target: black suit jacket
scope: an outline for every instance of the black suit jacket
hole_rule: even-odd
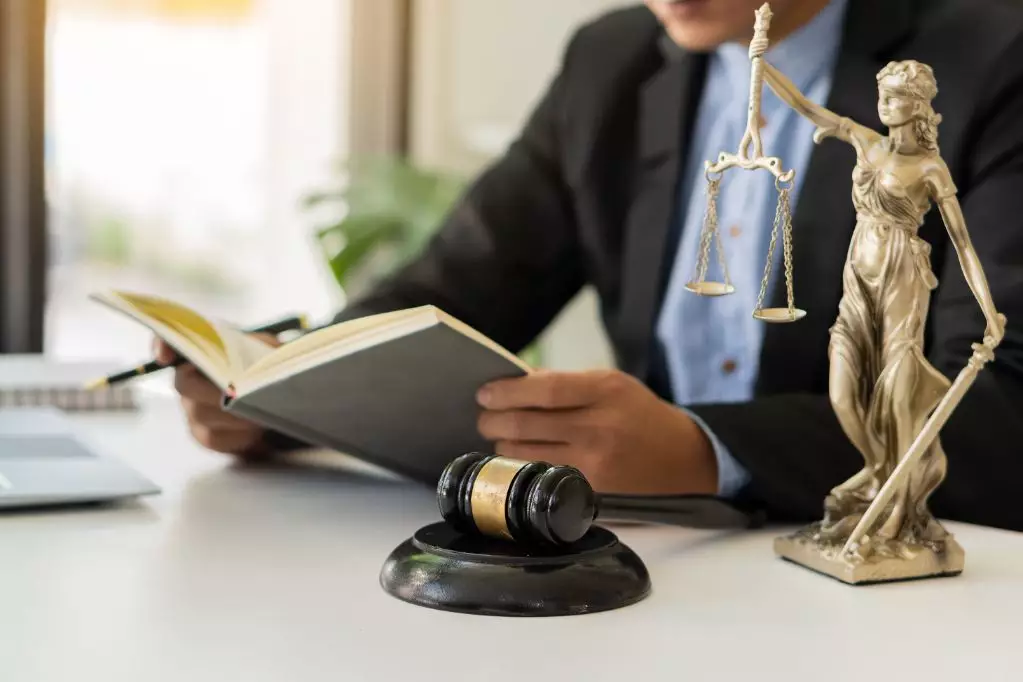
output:
[[[644,380],[662,396],[669,397],[665,368],[654,330],[678,236],[677,190],[693,115],[701,93],[706,56],[686,53],[669,43],[649,10],[638,7],[613,12],[581,28],[570,41],[560,69],[518,139],[471,185],[423,256],[341,314],[341,319],[427,303],[438,305],[515,351],[531,342],[584,284],[599,291],[603,319],[620,368]],[[933,66],[941,89],[934,106],[943,116],[939,145],[956,182],[971,235],[999,308],[1008,316],[1008,330],[995,362],[986,368],[941,434],[949,459],[949,476],[932,501],[936,514],[948,518],[1023,530],[1023,507],[1014,498],[1023,485],[1023,17],[1018,7],[977,0],[851,0],[828,108],[878,130],[876,74],[889,60],[916,59]],[[835,319],[842,288],[841,273],[855,221],[850,194],[854,152],[838,140],[826,140],[814,150],[794,219],[794,266],[797,304],[809,313],[801,323],[767,327],[755,399],[748,403],[694,408],[753,476],[744,497],[762,506],[778,521],[818,519],[827,492],[862,467],[862,459],[842,433],[827,396],[829,328]],[[927,355],[933,364],[952,379],[961,369],[984,332],[984,321],[935,208],[920,233],[933,247],[933,266],[940,280],[927,325]],[[783,286],[772,292],[773,304],[785,306]]]

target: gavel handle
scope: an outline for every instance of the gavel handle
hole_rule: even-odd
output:
[[[743,509],[728,500],[710,495],[686,495],[642,496],[611,494],[598,494],[598,519],[612,521],[629,521],[661,524],[703,529],[752,529],[762,527],[766,522],[766,515],[761,511]]]

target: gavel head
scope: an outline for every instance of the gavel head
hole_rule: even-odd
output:
[[[596,497],[592,488],[581,472],[572,467],[556,466],[542,462],[530,462],[479,453],[470,453],[458,457],[445,468],[438,483],[437,497],[442,517],[448,524],[465,533],[474,533],[529,544],[568,545],[582,538],[590,528],[597,514]]]

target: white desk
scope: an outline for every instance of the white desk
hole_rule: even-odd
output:
[[[175,404],[167,401],[134,416],[87,415],[76,419],[85,439],[128,461],[166,488],[164,494],[137,504],[101,509],[0,516],[0,679],[4,682],[122,681],[355,682],[366,680],[636,680],[840,680],[869,679],[994,681],[1023,679],[1023,536],[979,528],[953,526],[967,551],[967,573],[955,579],[857,588],[846,586],[773,558],[770,541],[776,531],[733,536],[671,528],[621,528],[616,530],[647,562],[655,589],[648,599],[624,610],[562,619],[503,619],[451,614],[410,606],[389,596],[378,586],[378,571],[389,552],[419,526],[438,519],[432,492],[389,480],[331,470],[248,470],[231,467],[226,459],[200,450],[188,438]]]

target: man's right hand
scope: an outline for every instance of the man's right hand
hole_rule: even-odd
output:
[[[256,456],[264,453],[266,431],[258,425],[224,411],[221,406],[222,392],[192,364],[186,363],[175,368],[175,388],[179,394],[192,436],[204,447],[221,453],[245,457]],[[154,343],[154,352],[157,362],[169,366],[177,357],[176,351],[158,338]],[[261,336],[262,340],[278,345],[277,338]]]

